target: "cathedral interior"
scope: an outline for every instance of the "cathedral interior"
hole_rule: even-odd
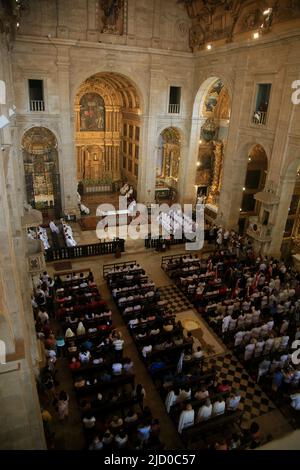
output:
[[[300,369],[296,344],[300,334],[300,0],[0,0],[0,8],[0,358],[0,450],[202,450],[265,449],[300,450]],[[201,225],[204,243],[189,248],[189,235]],[[98,229],[105,219],[114,230]],[[160,211],[152,228],[154,206]]]

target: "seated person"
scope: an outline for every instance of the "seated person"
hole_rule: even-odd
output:
[[[115,363],[113,363],[112,368],[112,374],[116,376],[117,375],[121,375],[122,373],[123,365],[121,363],[117,362]]]
[[[138,420],[138,416],[136,412],[135,412],[131,409],[130,409],[127,414],[127,415],[124,420],[125,423],[130,423],[134,422]]]
[[[103,448],[103,443],[101,439],[100,439],[98,435],[96,435],[93,440],[90,446],[89,445],[89,450],[102,450]]]
[[[121,427],[123,424],[123,420],[122,418],[117,416],[113,416],[111,421],[109,425],[112,429],[116,429]]]
[[[90,429],[94,427],[96,422],[96,419],[91,412],[87,412],[84,417],[82,421],[84,426],[86,429]]]
[[[91,354],[90,351],[83,349],[82,349],[79,354],[79,359],[82,365],[83,364],[88,364],[91,358]]]
[[[198,423],[202,421],[206,421],[207,420],[211,417],[212,413],[212,405],[210,399],[207,399],[204,405],[199,408],[196,421]]]
[[[165,400],[165,406],[168,413],[170,412],[172,406],[178,401],[180,393],[180,391],[178,388],[174,388],[176,389],[169,391]]]
[[[198,346],[196,351],[194,353],[193,351],[192,357],[195,359],[201,359],[203,356],[204,355],[202,350],[200,346]]]
[[[221,415],[225,413],[225,401],[221,398],[214,402],[212,411],[212,415],[213,417],[216,416]]]
[[[133,361],[129,358],[124,358],[123,363],[123,368],[126,373],[131,373],[133,368]]]
[[[200,390],[195,392],[194,397],[198,400],[203,400],[209,396],[209,391],[208,391],[206,386],[204,385],[202,386],[201,386]]]
[[[70,364],[69,362],[69,367],[71,370],[75,370],[80,368],[81,367],[81,363],[80,362],[76,357],[72,357]]]
[[[115,437],[116,448],[119,449],[123,449],[127,446],[128,440],[128,436],[124,430],[120,430],[116,436]]]
[[[187,386],[187,387],[184,388],[180,390],[180,395],[179,393],[178,401],[183,401],[190,400],[191,398],[191,388]]]
[[[82,377],[77,377],[74,382],[74,387],[77,388],[81,388],[85,386],[85,379]]]
[[[230,391],[231,388],[228,381],[227,380],[223,380],[221,384],[217,386],[217,391],[221,393],[224,392]]]
[[[232,392],[228,398],[227,397],[226,406],[227,410],[232,411],[236,411],[238,408],[241,398],[241,396],[239,392]]]
[[[114,436],[113,435],[110,431],[111,430],[106,430],[103,436],[102,442],[103,442],[104,447],[106,447],[112,444],[113,440],[114,440]]]
[[[291,402],[291,407],[298,411],[300,410],[300,393],[296,393],[291,395],[290,394]]]
[[[181,412],[179,420],[178,429],[178,433],[181,434],[184,428],[185,429],[186,428],[194,425],[195,416],[195,412],[193,409],[191,404],[187,404],[185,410]]]
[[[151,425],[149,421],[147,419],[146,421],[141,423],[138,427],[137,432],[138,438],[141,442],[145,442],[149,440],[151,429]]]

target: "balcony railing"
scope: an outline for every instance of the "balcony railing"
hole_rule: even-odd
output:
[[[43,100],[30,100],[30,111],[45,111],[45,104]]]
[[[51,248],[44,251],[45,259],[48,262],[69,259],[103,255],[106,254],[116,253],[117,247],[121,252],[125,252],[125,243],[124,239],[121,239],[117,241],[111,241],[93,244],[80,245],[73,247]]]
[[[252,121],[254,124],[259,125],[264,125],[266,124],[267,116],[267,112],[257,111],[256,110],[253,114]]]
[[[173,114],[179,114],[180,112],[180,105],[178,104],[169,104],[169,106],[168,113]]]

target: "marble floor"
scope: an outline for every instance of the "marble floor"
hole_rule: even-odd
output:
[[[165,411],[164,405],[144,365],[139,356],[135,345],[112,299],[103,276],[103,265],[112,263],[135,260],[144,268],[146,272],[159,288],[172,287],[173,283],[161,268],[161,258],[167,253],[159,253],[151,249],[145,250],[143,240],[138,241],[127,241],[126,246],[126,252],[122,254],[121,259],[116,260],[114,255],[110,254],[101,256],[76,260],[71,260],[72,269],[81,269],[90,268],[93,272],[102,296],[107,302],[113,313],[113,321],[117,328],[121,330],[125,340],[125,354],[132,358],[134,362],[134,369],[137,379],[137,383],[142,383],[147,393],[145,403],[150,406],[154,416],[160,419],[162,428],[161,439],[166,445],[166,449],[180,449],[182,445],[174,425]],[[59,379],[62,385],[70,394],[71,401],[69,422],[62,425],[54,423],[53,427],[57,433],[57,440],[56,447],[70,449],[82,448],[83,440],[79,412],[72,390],[71,376],[66,368],[65,359],[61,359],[59,366]],[[181,320],[187,330],[191,330],[193,334],[204,348],[206,355],[212,357],[226,354],[226,347],[212,331],[196,311],[191,307],[175,313],[176,317]],[[275,438],[280,437],[291,431],[291,427],[279,410],[275,409],[268,413],[260,416],[255,419],[261,426],[266,435],[271,435]],[[78,229],[81,243],[90,243],[95,241],[93,232],[82,232]],[[180,246],[172,246],[167,255],[184,253],[184,245]],[[49,273],[55,274],[53,263],[48,263],[47,268]],[[244,428],[248,428],[252,422],[247,420],[242,423]],[[77,224],[73,224],[75,232]]]

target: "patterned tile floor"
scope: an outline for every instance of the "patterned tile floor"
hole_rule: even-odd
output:
[[[214,366],[216,368],[218,385],[223,380],[227,380],[233,389],[241,392],[241,399],[239,409],[243,410],[243,420],[252,420],[275,409],[275,406],[255,382],[250,377],[236,357],[230,352],[213,359],[208,359],[204,369],[210,369]]]
[[[217,372],[217,382],[221,383],[223,379],[229,382],[233,390],[238,390],[241,394],[241,399],[239,408],[244,411],[243,420],[251,420],[272,411],[277,408],[256,383],[251,378],[242,365],[231,351],[230,352],[208,359],[207,364],[207,369],[211,369],[214,364]],[[183,292],[173,284],[160,288],[161,296],[161,300],[167,300],[170,307],[176,313],[182,312],[189,309],[193,309],[196,312],[193,306]],[[208,329],[212,332],[207,323],[202,319]]]
[[[174,285],[169,285],[167,286],[159,287],[160,295],[162,300],[168,302],[168,308],[175,313],[183,312],[193,308],[193,306],[183,293]]]

